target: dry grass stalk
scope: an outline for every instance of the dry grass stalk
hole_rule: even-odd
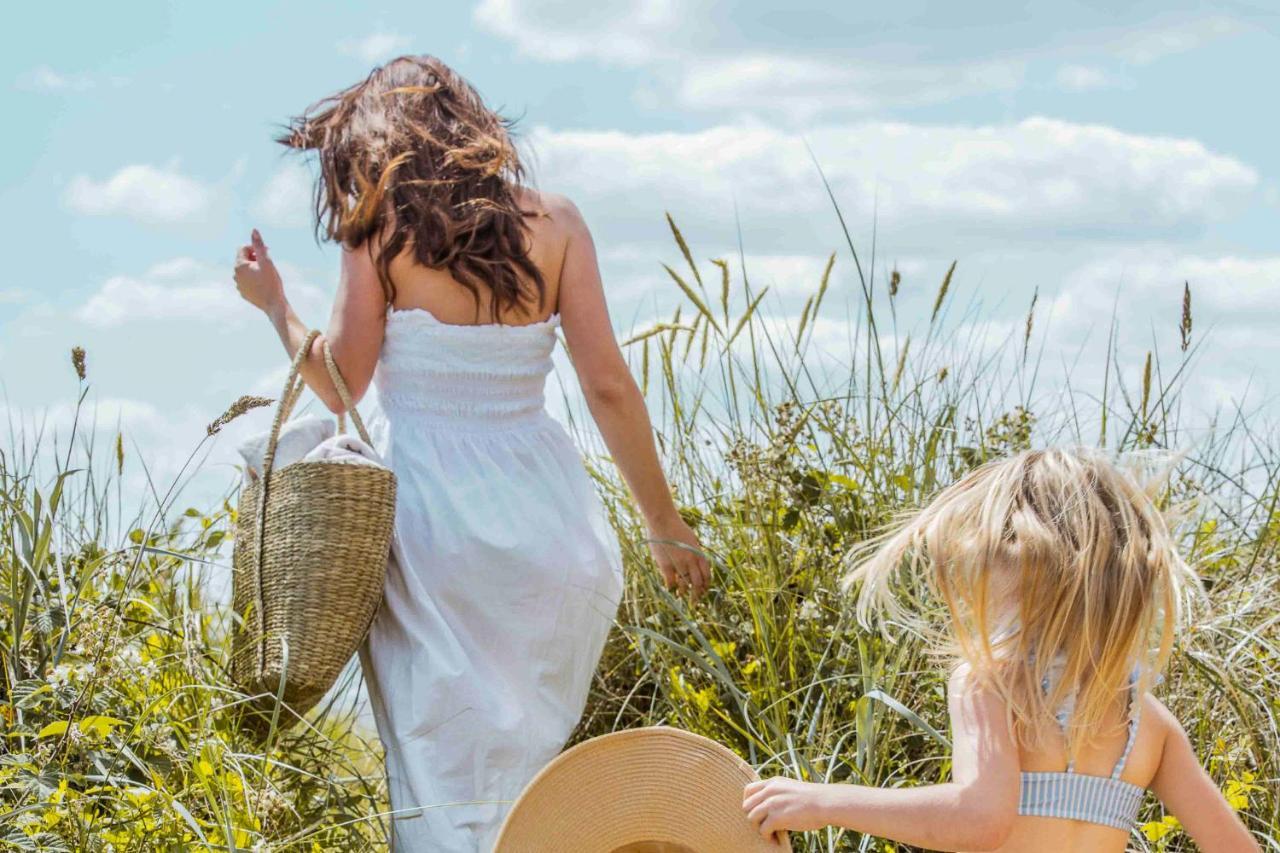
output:
[[[256,408],[271,405],[274,401],[269,398],[248,395],[244,395],[239,398],[221,415],[214,421],[207,426],[207,435],[212,436],[218,433],[222,427],[244,413]]]

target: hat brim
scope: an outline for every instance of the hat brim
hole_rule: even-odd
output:
[[[743,787],[759,778],[752,767],[726,747],[707,738],[675,728],[660,726],[620,731],[580,743],[555,758],[530,782],[507,815],[495,846],[495,853],[609,853],[646,850],[676,853],[777,853],[791,848],[785,837],[779,842],[767,840],[757,833],[742,811]]]

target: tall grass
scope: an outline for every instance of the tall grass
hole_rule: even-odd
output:
[[[671,223],[685,270],[666,269],[685,299],[673,318],[629,338],[657,425],[669,475],[715,566],[714,591],[694,609],[662,588],[645,555],[643,527],[611,465],[594,468],[628,556],[628,592],[578,738],[630,726],[669,722],[728,743],[767,774],[895,787],[946,781],[949,770],[944,674],[912,636],[858,630],[840,586],[843,555],[900,511],[912,507],[986,459],[1045,443],[1102,444],[1136,462],[1168,450],[1186,450],[1162,499],[1177,516],[1182,545],[1203,574],[1211,603],[1183,635],[1159,696],[1181,717],[1212,774],[1267,849],[1280,849],[1280,553],[1280,458],[1273,440],[1243,415],[1185,424],[1179,395],[1194,353],[1190,288],[1185,291],[1177,363],[1166,366],[1153,352],[1136,364],[1119,363],[1112,328],[1104,374],[1043,382],[1034,296],[1023,319],[998,330],[946,324],[956,264],[935,287],[927,323],[910,334],[898,328],[899,275],[878,286],[864,272],[851,241],[847,248],[858,288],[853,299],[831,305],[830,264],[793,322],[761,314],[762,293],[740,264],[712,258],[700,269],[686,240]],[[810,343],[817,323],[830,308],[849,310],[851,362],[824,365]],[[1144,810],[1139,849],[1191,849],[1177,824],[1152,800]],[[873,839],[829,829],[794,841],[798,851],[886,849]],[[1177,318],[1177,303],[1160,307]]]
[[[1267,849],[1280,849],[1280,552],[1280,461],[1274,438],[1240,411],[1201,423],[1178,400],[1197,345],[1188,288],[1182,307],[1179,349],[1171,362],[1153,353],[1135,363],[1122,362],[1111,333],[1102,374],[1043,382],[1044,322],[1031,299],[1026,316],[1002,328],[948,320],[960,284],[954,264],[929,296],[927,321],[908,325],[897,305],[906,284],[895,272],[877,284],[850,244],[832,257],[794,320],[770,314],[767,290],[751,281],[739,260],[695,260],[694,250],[671,222],[682,263],[664,269],[679,307],[669,321],[636,331],[626,342],[650,402],[669,478],[715,564],[715,588],[696,609],[665,591],[649,563],[642,524],[611,464],[594,458],[591,465],[627,557],[628,590],[576,739],[631,726],[668,723],[706,734],[731,746],[767,774],[900,787],[942,781],[949,771],[943,675],[911,635],[860,631],[839,588],[844,554],[891,518],[987,459],[1040,443],[1099,443],[1131,455],[1189,446],[1162,500],[1179,512],[1181,543],[1203,573],[1211,605],[1183,635],[1160,695],[1184,721],[1215,778]],[[47,436],[10,430],[9,449],[0,454],[0,754],[0,845],[23,850],[345,850],[384,846],[386,802],[377,742],[360,731],[346,689],[297,726],[257,743],[234,726],[242,702],[227,674],[229,613],[209,589],[209,579],[227,571],[225,547],[234,512],[230,496],[211,512],[191,507],[171,522],[180,488],[152,486],[148,510],[127,518],[120,483],[127,464],[122,439],[104,449],[77,426],[50,449]],[[1190,849],[1178,826],[1149,801],[1138,849]],[[831,830],[794,838],[797,851],[891,850],[875,839]],[[814,338],[847,327],[848,361],[834,362]],[[836,265],[853,267],[857,289],[850,297],[835,291]],[[81,405],[87,392],[82,352],[74,357]],[[53,456],[56,469],[43,474],[35,460]]]
[[[119,487],[128,463],[121,434],[103,456],[94,426],[82,424],[88,390],[84,352],[77,348],[72,358],[80,383],[72,432],[58,437],[11,423],[9,447],[0,451],[0,710],[4,723],[0,751],[0,849],[61,851],[296,850],[366,850],[384,836],[379,820],[385,798],[375,746],[353,729],[354,708],[338,698],[289,731],[271,731],[262,744],[236,726],[236,715],[249,698],[234,688],[228,673],[230,613],[207,588],[214,574],[227,572],[223,542],[235,519],[230,500],[208,513],[195,508],[174,512],[183,473],[169,487],[152,487],[152,501],[127,500]],[[42,464],[52,459],[54,470],[44,478]],[[132,517],[125,506],[148,506]],[[209,425],[211,437],[226,417]]]

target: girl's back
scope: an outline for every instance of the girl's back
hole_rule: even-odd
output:
[[[762,832],[839,826],[936,850],[1090,853],[1125,850],[1149,789],[1203,851],[1256,851],[1258,847],[1200,764],[1181,725],[1148,691],[1171,653],[1185,599],[1197,584],[1149,490],[1099,451],[1046,448],[987,463],[942,491],[931,503],[854,556],[861,622],[882,611],[891,622],[911,624],[958,660],[947,690],[952,736],[952,780],[942,784],[891,789],[772,780],[747,786],[743,807]],[[932,598],[935,605],[908,613],[901,600],[922,603]],[[900,584],[911,586],[911,595],[898,595]]]
[[[1071,771],[1082,778],[1082,787],[1106,787],[1118,764],[1122,764],[1119,780],[1143,791],[1150,788],[1159,768],[1166,736],[1164,720],[1168,713],[1157,699],[1148,694],[1138,698],[1138,720],[1131,747],[1129,741],[1127,702],[1118,701],[1104,719],[1101,728],[1108,732],[1082,748]],[[1132,828],[1123,829],[1095,822],[1076,819],[1020,814],[1007,841],[998,849],[1007,853],[1021,853],[1025,851],[1124,851]],[[1027,798],[1028,774],[1057,774],[1065,771],[1069,764],[1064,737],[1057,736],[1043,749],[1019,749],[1019,764],[1023,780],[1023,798]],[[1070,806],[1070,795],[1053,797],[1056,806]],[[1087,813],[1096,800],[1090,797],[1090,802],[1082,804]],[[1062,777],[1039,776],[1043,779],[1058,779]]]

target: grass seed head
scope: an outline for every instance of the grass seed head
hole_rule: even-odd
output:
[[[258,396],[244,395],[239,398],[220,416],[207,427],[207,435],[212,436],[218,433],[222,427],[244,413],[256,408],[270,405],[274,400]]]

